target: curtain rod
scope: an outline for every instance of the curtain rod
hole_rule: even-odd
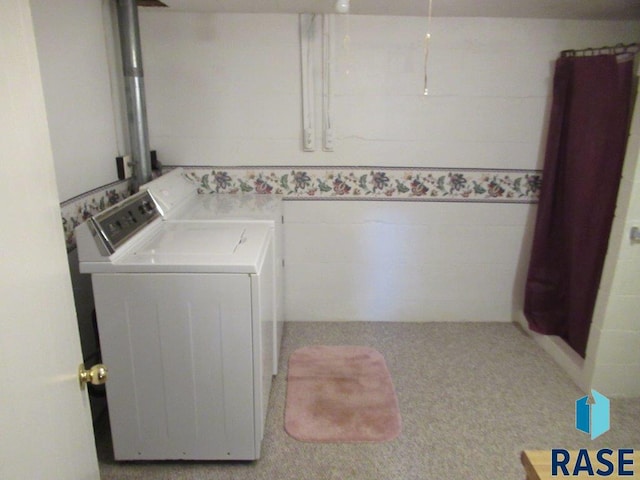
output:
[[[567,50],[561,51],[561,57],[584,56],[606,55],[637,54],[640,50],[640,43],[634,43],[626,44],[620,43],[614,46],[606,46],[595,48],[594,47],[576,50]]]

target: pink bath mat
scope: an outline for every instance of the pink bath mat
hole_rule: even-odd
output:
[[[285,413],[285,429],[289,435],[299,440],[313,442],[376,442],[392,440],[400,434],[401,422],[395,390],[383,356],[375,349],[359,346],[308,346],[294,351],[289,359]]]

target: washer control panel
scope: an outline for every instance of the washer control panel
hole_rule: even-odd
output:
[[[131,196],[120,203],[90,218],[90,223],[95,236],[98,237],[107,254],[113,254],[119,246],[161,215],[156,203],[147,190]]]

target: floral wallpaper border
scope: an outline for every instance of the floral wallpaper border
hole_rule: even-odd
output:
[[[408,167],[298,167],[210,167],[188,166],[183,168],[193,180],[199,184],[201,193],[228,193],[247,192],[263,194],[282,194],[286,200],[374,200],[469,202],[537,203],[542,181],[541,170],[416,168]]]
[[[67,251],[73,250],[76,246],[74,229],[92,215],[101,211],[117,203],[130,195],[130,183],[127,179],[106,185],[82,194],[62,202],[60,206]]]
[[[190,178],[198,184],[200,193],[237,193],[280,194],[287,200],[323,201],[368,201],[452,202],[491,203],[537,203],[542,182],[542,174],[539,170],[494,169],[402,167],[342,166],[314,166],[310,167],[294,166],[181,166]],[[75,248],[74,229],[92,215],[101,211],[127,197],[130,185],[128,181],[117,181],[60,203],[64,232],[68,251]],[[177,166],[165,166],[166,171]]]

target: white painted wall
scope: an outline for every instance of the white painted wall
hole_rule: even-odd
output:
[[[333,16],[333,117],[337,139],[335,153],[301,151],[301,90],[298,16],[292,15],[261,15],[182,13],[156,9],[142,9],[140,15],[151,140],[165,164],[196,165],[314,165],[443,166],[491,168],[535,168],[540,165],[540,147],[554,60],[561,49],[634,41],[640,33],[640,22],[613,22],[464,18],[434,18],[429,70],[431,97],[423,98],[423,40],[426,26],[424,17]],[[320,124],[320,56],[318,47],[314,57],[316,84],[316,124]],[[343,39],[347,32],[351,38],[346,50]],[[320,129],[316,129],[316,139],[319,146]]]
[[[67,0],[61,1],[31,0],[32,12],[44,89],[47,113],[60,198],[63,201],[92,189],[117,180],[115,157],[124,150],[120,105],[111,14],[111,0]],[[115,101],[112,101],[112,83]]]
[[[251,166],[422,166],[452,168],[541,168],[545,118],[549,101],[554,60],[560,50],[634,41],[640,36],[640,23],[541,20],[434,18],[429,70],[431,96],[422,97],[424,18],[359,16],[333,17],[333,122],[337,139],[334,153],[301,151],[301,90],[298,16],[290,15],[191,14],[145,9],[140,14],[151,141],[163,163],[172,165]],[[520,308],[534,208],[528,205],[379,202],[304,202],[286,201],[286,311],[288,320],[511,321],[514,307]],[[314,53],[316,125],[321,125],[319,22]],[[320,146],[321,130],[316,129],[316,144]],[[343,40],[348,32],[351,41],[346,49]]]
[[[526,205],[494,205],[449,203],[342,202],[285,202],[285,229],[287,319],[299,320],[431,321],[510,321],[514,298],[519,298],[522,272],[519,262],[530,207]]]
[[[164,14],[149,10],[140,10],[140,17],[151,147],[158,150],[159,160],[166,164],[201,165],[224,164],[282,164],[300,158],[300,91],[299,48],[297,16],[285,15],[218,15],[170,13]]]

